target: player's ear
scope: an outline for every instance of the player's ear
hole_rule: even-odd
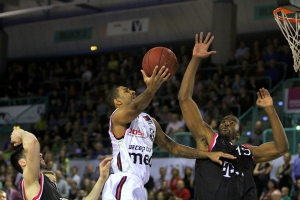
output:
[[[23,158],[18,161],[18,162],[21,167],[25,167],[26,165],[26,160]]]
[[[115,99],[114,98],[114,103],[116,106],[120,106],[122,103],[119,98]]]

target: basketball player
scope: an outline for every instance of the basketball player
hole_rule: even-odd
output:
[[[11,142],[16,146],[22,144],[22,146],[13,152],[10,158],[13,168],[19,172],[23,174],[23,180],[21,184],[21,188],[20,193],[23,200],[39,199],[42,200],[56,200],[63,199],[56,188],[55,177],[53,177],[52,181],[45,175],[39,171],[45,168],[45,163],[40,152],[40,145],[37,139],[33,134],[23,130],[18,127],[14,127],[14,130],[11,135]],[[90,200],[98,199],[102,190],[104,184],[108,177],[111,158],[106,158],[99,164],[100,176],[98,180],[92,190],[85,199]]]
[[[256,103],[258,107],[264,109],[269,118],[273,133],[274,141],[263,144],[259,146],[250,146],[243,145],[235,146],[236,141],[239,139],[242,133],[242,126],[240,121],[235,116],[231,115],[224,117],[219,125],[218,134],[214,132],[212,128],[204,122],[199,110],[192,97],[196,71],[201,60],[217,52],[213,51],[207,51],[214,38],[209,32],[203,42],[203,34],[201,31],[200,39],[196,33],[192,58],[187,68],[182,81],[178,97],[185,122],[191,132],[197,143],[198,150],[215,151],[222,151],[236,156],[236,160],[230,160],[224,159],[222,166],[217,165],[209,160],[196,160],[196,173],[195,177],[196,181],[195,188],[197,192],[197,199],[212,199],[216,200],[223,199],[237,200],[244,199],[256,199],[256,189],[252,174],[254,162],[258,163],[272,160],[281,156],[288,151],[289,145],[282,125],[273,105],[272,98],[267,89],[261,88],[257,94],[258,97]]]
[[[115,111],[111,114],[109,125],[109,133],[113,149],[113,155],[112,166],[114,173],[110,175],[104,186],[102,198],[106,200],[146,200],[146,194],[144,184],[149,180],[152,155],[153,151],[153,142],[154,142],[176,156],[188,158],[193,158],[208,157],[216,162],[220,163],[219,157],[223,156],[233,159],[233,156],[219,152],[216,154],[210,154],[178,144],[171,140],[162,130],[160,126],[155,119],[151,118],[148,114],[142,112],[150,103],[155,93],[159,88],[169,77],[168,70],[163,67],[160,70],[156,67],[151,77],[147,77],[142,69],[142,74],[147,87],[143,93],[136,98],[135,92],[126,87],[120,86],[111,90],[107,96],[106,103],[110,111]]]
[[[23,174],[23,180],[21,184],[21,188],[20,192],[23,200],[27,200],[36,199],[45,200],[62,199],[54,183],[52,183],[48,177],[41,173],[41,169],[45,168],[45,163],[40,152],[40,145],[37,139],[33,134],[18,128],[19,127],[14,127],[14,130],[11,135],[11,142],[16,146],[22,144],[22,147],[19,148],[12,153],[10,158],[11,164],[15,170]]]

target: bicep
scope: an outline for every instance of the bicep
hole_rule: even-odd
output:
[[[204,122],[199,109],[196,103],[190,98],[189,97],[187,101],[180,102],[180,105],[183,117],[184,117],[185,123],[192,134],[193,134],[194,138],[200,135],[204,135],[208,137],[212,137],[213,133],[213,130],[207,126],[208,125]]]
[[[256,163],[267,162],[273,160],[281,156],[282,154],[277,152],[276,149],[274,142],[268,142],[256,147],[258,146],[254,146],[248,145],[249,148],[252,152],[253,158],[254,156],[254,160]]]

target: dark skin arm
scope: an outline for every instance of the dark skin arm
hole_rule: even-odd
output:
[[[155,143],[163,148],[170,153],[176,156],[185,158],[194,159],[200,158],[203,159],[210,159],[214,162],[218,163],[222,166],[222,162],[220,159],[221,157],[230,159],[234,159],[236,158],[232,155],[221,152],[212,152],[202,151],[182,145],[178,143],[177,143],[168,136],[162,131],[161,127],[155,119],[153,119],[154,122],[156,126],[156,132]]]
[[[268,116],[272,128],[274,141],[265,143],[259,146],[254,146],[248,145],[249,149],[251,150],[256,163],[265,162],[273,160],[281,156],[288,151],[289,147],[289,144],[287,139],[286,134],[279,118],[273,105],[273,101],[271,96],[267,89],[261,88],[257,94],[258,98],[256,103],[258,107],[259,107],[265,110]]]
[[[184,75],[179,92],[178,98],[183,116],[186,124],[188,128],[191,132],[197,143],[197,149],[203,150],[207,150],[209,146],[213,136],[214,131],[205,123],[201,114],[198,107],[192,98],[195,80],[195,75],[197,71],[200,61],[205,58],[217,52],[213,51],[207,51],[215,36],[210,37],[210,32],[207,36],[203,42],[203,34],[201,31],[199,39],[197,33],[195,36],[195,45],[193,51],[193,55]]]

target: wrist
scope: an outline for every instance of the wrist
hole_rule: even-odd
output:
[[[147,95],[149,95],[154,96],[154,95],[156,91],[157,90],[154,90],[150,88],[147,86],[146,90],[143,92]]]

